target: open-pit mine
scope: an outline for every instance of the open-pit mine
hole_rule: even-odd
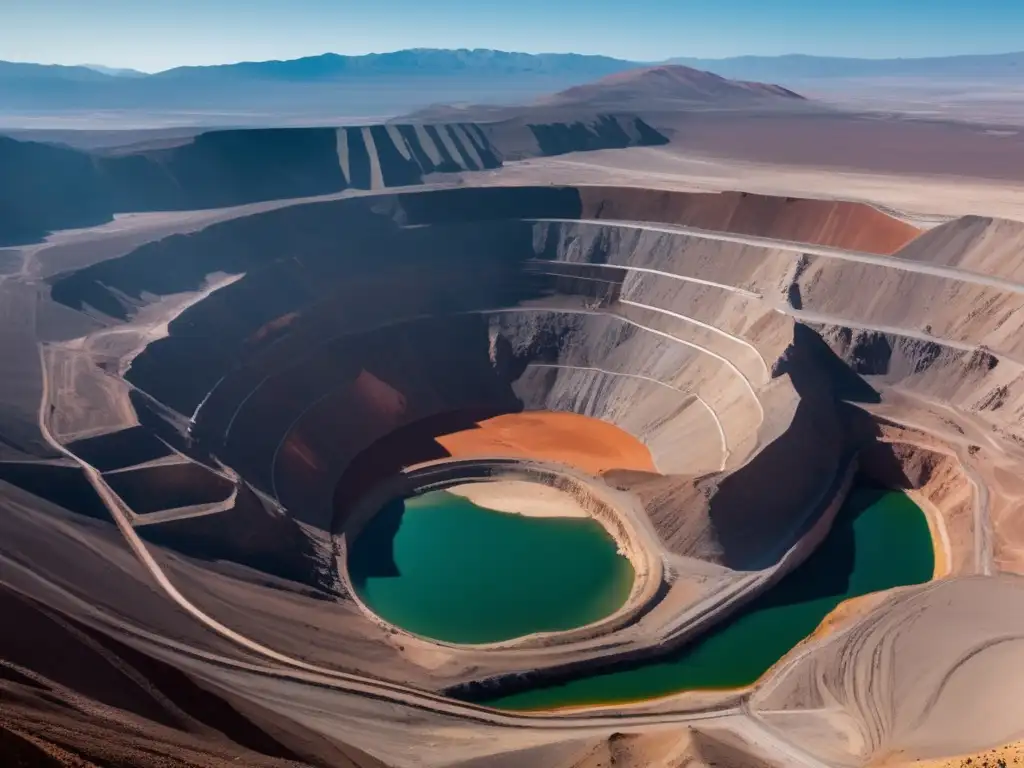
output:
[[[97,154],[0,138],[0,151],[34,182],[3,189],[17,215],[0,220],[0,349],[0,598],[20,631],[0,633],[6,738],[30,755],[39,728],[64,749],[84,728],[196,754],[195,764],[393,766],[592,768],[599,766],[899,766],[993,749],[1023,738],[1024,571],[1024,223],[976,216],[917,215],[838,196],[791,196],[605,183],[547,183],[504,175],[510,157],[531,159],[534,174],[552,154],[652,152],[668,140],[638,118],[565,126],[414,125],[227,132]],[[40,705],[43,696],[91,704]]]

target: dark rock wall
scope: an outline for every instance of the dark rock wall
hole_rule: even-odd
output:
[[[500,167],[503,157],[520,157],[662,143],[660,136],[636,119],[604,116],[589,124],[573,123],[532,126],[515,124],[484,128],[471,124],[406,125],[401,124],[343,128],[302,128],[213,131],[173,144],[142,145],[95,154],[60,146],[0,138],[0,247],[35,242],[53,230],[90,226],[109,221],[115,213],[212,208],[270,200],[309,197],[356,189],[416,185],[428,174],[486,170]]]

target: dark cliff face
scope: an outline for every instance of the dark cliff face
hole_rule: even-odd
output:
[[[35,242],[53,229],[74,228],[98,224],[110,220],[114,209],[113,202],[92,157],[79,151],[33,142],[22,142],[0,136],[0,246]]]
[[[461,123],[430,125],[381,125],[361,127],[236,130],[203,133],[175,144],[140,145],[96,154],[60,146],[0,138],[0,247],[36,242],[53,230],[92,226],[109,221],[117,213],[225,207],[272,200],[321,196],[352,189],[374,189],[421,184],[427,175],[489,170],[501,167],[503,157],[522,157],[660,143],[666,140],[639,120],[604,116],[591,123],[582,122],[536,126],[521,124],[487,127]]]
[[[0,138],[0,166],[5,170],[0,178],[0,246],[35,242],[53,230],[92,226],[109,221],[115,213],[136,211],[183,210],[244,204],[263,200],[321,195],[343,190],[348,186],[338,164],[334,130],[233,131],[205,134],[179,146],[107,157],[45,144]]]
[[[119,156],[96,158],[105,181],[111,188],[115,211],[168,210],[230,206],[272,199],[312,196],[338,192],[348,186],[337,161],[335,129],[272,129],[213,132],[199,135],[191,142],[180,146]]]
[[[0,138],[0,166],[5,170],[0,182],[0,245],[14,245],[36,241],[52,230],[97,225],[122,212],[201,209],[337,193],[346,189],[418,184],[425,173],[492,168],[500,164],[493,150],[486,146],[466,148],[469,132],[458,131],[458,141],[437,134],[436,144],[413,131],[401,133],[378,126],[366,129],[280,129],[221,131],[202,134],[174,147],[140,147],[117,154],[99,155],[50,145]],[[435,146],[452,147],[441,154]]]

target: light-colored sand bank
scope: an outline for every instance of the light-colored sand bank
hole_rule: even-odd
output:
[[[868,202],[900,213],[916,225],[929,226],[938,218],[974,214],[1024,220],[1024,192],[1020,184],[980,178],[838,170],[830,168],[776,164],[685,151],[678,146],[633,148],[627,152],[601,151],[532,159],[509,164],[486,175],[465,174],[465,183],[480,185],[546,183],[560,183],[640,186],[650,189],[697,191],[744,191],[770,195],[820,198]]]
[[[932,768],[1008,768],[1012,766],[1024,764],[1024,741],[1019,741],[999,747],[955,757],[933,760],[904,760],[898,755],[894,755],[891,759],[874,764],[872,768]]]
[[[696,729],[688,727],[664,729],[642,732],[618,732],[606,738],[584,740],[574,746],[566,757],[550,764],[552,768],[652,768],[775,768],[778,764],[763,757],[759,749],[733,732],[711,728]],[[527,755],[513,755],[523,761],[506,765],[541,765],[541,763],[526,763]]]
[[[531,412],[499,416],[479,422],[476,428],[461,431],[438,437],[437,441],[456,458],[479,456],[508,456],[560,462],[596,475],[614,469],[629,469],[638,471],[657,472],[649,451],[639,440],[610,423],[569,412]]]
[[[497,511],[516,514],[529,517],[590,517],[588,513],[579,502],[570,495],[552,487],[519,480],[502,480],[482,483],[468,483],[447,488],[448,492],[466,498],[478,506]]]
[[[933,579],[941,579],[951,574],[948,536],[945,531],[942,512],[931,501],[927,496],[922,493],[908,490],[908,494],[921,509],[927,521],[934,552],[935,560]]]
[[[829,765],[900,764],[964,753],[977,745],[1008,743],[1020,736],[1019,691],[1013,670],[1020,669],[1024,648],[1020,607],[1024,601],[1024,582],[1017,576],[955,578],[896,592],[861,619],[855,628],[835,634],[799,658],[799,664],[785,665],[752,696],[751,708]],[[883,720],[872,715],[880,710],[891,714]]]

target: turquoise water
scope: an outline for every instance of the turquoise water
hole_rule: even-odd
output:
[[[919,508],[904,494],[860,486],[854,490],[839,513],[828,537],[809,559],[778,584],[700,640],[659,659],[506,696],[475,700],[496,707],[510,709],[542,709],[579,705],[628,702],[662,696],[686,690],[742,687],[754,682],[793,647],[816,629],[821,620],[843,600],[892,587],[926,582],[933,576],[934,554],[927,522]]]
[[[600,524],[591,519],[530,517],[488,510],[454,494],[440,491],[393,502],[380,511],[357,538],[347,561],[353,584],[361,599],[384,619],[411,632],[442,641],[462,643],[497,642],[536,632],[572,629],[606,617],[625,604],[635,575],[629,561],[617,553],[616,544]]]

